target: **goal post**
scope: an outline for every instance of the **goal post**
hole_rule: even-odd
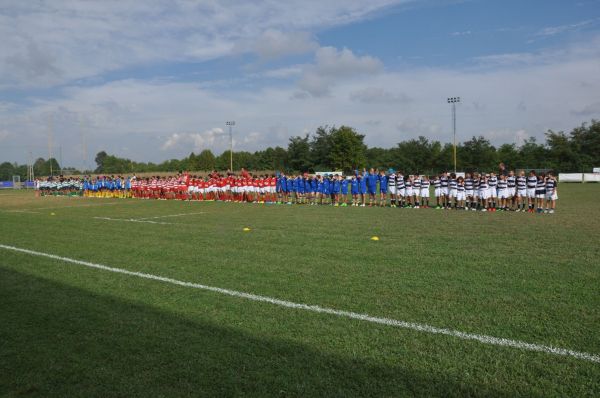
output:
[[[19,175],[13,175],[12,178],[13,185],[13,189],[20,189],[21,187],[21,180]]]

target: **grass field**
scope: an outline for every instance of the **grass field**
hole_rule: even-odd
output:
[[[460,212],[427,209],[347,208],[49,197],[37,198],[30,192],[0,192],[0,244],[159,276],[312,305],[471,333],[600,355],[600,185],[561,184],[558,211],[553,215]],[[288,307],[88,267],[66,261],[0,248],[0,396],[341,396],[600,396],[600,363],[584,359],[491,344]]]

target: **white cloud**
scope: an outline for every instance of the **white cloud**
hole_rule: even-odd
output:
[[[556,26],[546,27],[540,30],[535,34],[538,36],[552,36],[570,31],[577,30],[590,25],[599,20],[600,19],[594,19],[590,20],[586,20],[579,22],[571,24],[560,25]]]
[[[339,50],[332,47],[321,47],[316,51],[315,58],[315,64],[306,67],[303,75],[299,83],[299,87],[305,91],[316,97],[324,96],[328,95],[332,86],[338,81],[348,78],[376,74],[382,71],[383,65],[379,59],[369,56],[357,56],[350,50],[346,48]]]
[[[434,136],[439,136],[442,130],[440,125],[429,120],[420,118],[416,119],[412,117],[407,117],[396,124],[396,128],[400,135],[399,140],[405,140],[419,136],[431,137]]]
[[[588,104],[579,109],[573,110],[572,113],[573,114],[577,116],[590,117],[599,117],[600,115],[600,101],[596,101],[596,102]]]
[[[303,71],[303,66],[299,65],[294,66],[286,67],[276,69],[268,70],[263,73],[262,72],[262,76],[270,78],[283,79],[301,75]]]
[[[518,145],[524,144],[525,140],[529,138],[529,135],[525,129],[514,130],[509,128],[502,128],[502,129],[487,131],[481,134],[483,136],[489,140],[500,145],[506,143],[514,143]]]
[[[191,149],[194,151],[199,152],[205,149],[212,149],[216,140],[224,138],[224,132],[222,128],[212,128],[201,133],[174,133],[169,136],[163,144],[161,148],[162,150],[177,149]]]
[[[261,58],[270,59],[282,57],[290,55],[295,55],[307,53],[314,50],[319,46],[316,40],[309,32],[285,32],[274,29],[266,29],[248,48],[258,54]]]
[[[59,0],[41,0],[35,2],[11,0],[4,1],[0,11],[0,36],[3,40],[0,55],[0,87],[49,87],[130,67],[166,62],[209,60],[233,54],[241,48],[254,51],[267,58],[304,52],[314,48],[316,44],[308,32],[314,29],[347,23],[366,17],[391,5],[411,1],[407,0],[375,0],[365,3],[360,0],[307,1],[291,0],[283,2],[275,0],[241,1],[165,1],[107,0],[99,2]],[[248,49],[249,42],[254,44]]]
[[[381,87],[368,87],[351,93],[350,94],[350,100],[356,101],[368,104],[388,104],[407,103],[411,101],[409,97],[405,94],[400,92],[398,93],[393,93]]]
[[[467,31],[456,31],[451,33],[451,36],[467,36],[472,34],[473,33],[469,30],[465,30]]]
[[[588,42],[584,42],[573,45],[567,47],[551,49],[545,49],[535,52],[509,53],[496,54],[485,56],[475,57],[476,66],[481,67],[493,68],[510,67],[518,67],[547,64],[553,64],[562,63],[570,59],[587,59],[600,56],[600,36],[596,36],[591,38]]]
[[[3,142],[8,141],[8,140],[11,135],[12,134],[8,131],[4,130],[0,130],[0,142]]]
[[[382,68],[382,62],[376,58],[367,55],[363,56],[357,56],[350,50],[346,48],[341,50],[331,47],[322,47],[316,53],[316,66],[317,70],[320,74],[334,76],[352,76],[379,72]]]
[[[550,57],[543,53],[531,55],[530,62],[495,68],[476,67],[463,69],[407,68],[395,71],[384,70],[378,61],[359,62],[358,72],[350,72],[353,62],[326,62],[321,58],[308,66],[294,66],[304,73],[321,69],[330,95],[315,96],[298,89],[298,82],[282,80],[261,86],[240,84],[226,90],[221,87],[169,81],[122,80],[94,85],[63,88],[58,99],[37,99],[27,106],[4,103],[0,106],[0,129],[11,132],[10,149],[0,145],[0,158],[12,161],[26,161],[30,144],[40,144],[33,148],[34,157],[47,155],[47,136],[49,115],[54,118],[54,142],[62,147],[65,164],[79,166],[82,124],[88,138],[88,151],[90,159],[100,150],[142,161],[161,161],[168,158],[180,158],[205,147],[219,153],[229,147],[225,120],[236,120],[234,135],[236,149],[253,151],[276,145],[287,147],[288,137],[314,131],[320,125],[351,125],[365,135],[368,145],[389,147],[404,139],[414,138],[420,134],[432,139],[449,142],[452,136],[450,108],[446,102],[448,96],[460,96],[464,101],[457,106],[457,136],[459,141],[483,134],[496,145],[506,142],[521,142],[528,135],[542,141],[548,128],[567,131],[594,116],[600,90],[600,54],[595,40],[561,51],[580,56]],[[359,100],[387,97],[391,93],[411,97],[407,104],[381,104],[367,105]],[[344,59],[343,50],[327,50],[334,60]],[[363,58],[348,51],[345,59],[355,60]],[[215,129],[223,129],[226,133],[220,137]]]

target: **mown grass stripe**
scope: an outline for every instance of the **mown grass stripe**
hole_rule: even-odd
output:
[[[477,341],[484,344],[518,349],[571,357],[591,362],[600,363],[599,355],[562,348],[485,335],[469,333],[422,324],[397,320],[319,306],[292,302],[264,296],[222,288],[195,283],[182,281],[166,277],[118,268],[31,250],[8,245],[0,244],[0,248],[31,255],[49,258],[96,269],[154,280],[181,286],[209,291],[259,302],[264,302],[283,307],[333,315],[353,319],[407,329],[432,334],[446,335],[465,340]]]

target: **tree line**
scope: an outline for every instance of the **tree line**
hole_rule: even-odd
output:
[[[244,168],[248,170],[278,170],[292,172],[341,170],[347,172],[364,167],[387,168],[391,167],[402,170],[406,173],[432,173],[453,169],[453,144],[430,140],[423,136],[400,142],[392,148],[368,147],[364,142],[365,136],[349,126],[321,126],[312,134],[290,137],[287,148],[278,146],[255,152],[233,151],[233,170]],[[600,167],[600,121],[593,120],[573,129],[568,133],[549,130],[545,135],[545,143],[539,143],[533,138],[527,139],[522,145],[504,144],[497,147],[482,136],[476,136],[457,145],[457,170],[472,170],[485,171],[494,170],[499,162],[503,162],[512,169],[550,169],[560,172],[591,172],[592,167]],[[228,170],[230,163],[229,149],[217,156],[208,148],[197,154],[193,153],[182,159],[172,159],[160,163],[138,162],[101,152],[96,155],[96,169],[84,172],[111,174],[123,174],[141,172],[175,172],[183,170],[197,171]],[[20,175],[23,180],[27,173],[27,166],[5,162],[0,165],[0,180],[9,180],[14,175]],[[34,173],[38,176],[49,175],[51,166],[55,176],[61,168],[56,160],[39,158],[34,164]],[[82,172],[71,168],[62,173],[77,174]]]

